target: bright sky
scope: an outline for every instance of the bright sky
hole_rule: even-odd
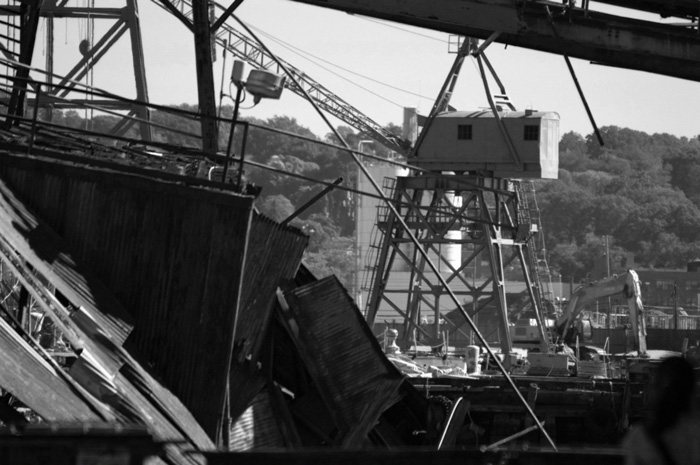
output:
[[[246,0],[235,13],[256,31],[270,49],[380,124],[395,123],[401,125],[404,106],[417,107],[421,113],[427,114],[456,56],[448,52],[448,35],[441,33],[305,5],[288,0]],[[661,132],[690,137],[700,134],[700,83],[640,72],[593,65],[581,60],[572,61],[598,126],[615,125],[652,133]],[[593,132],[563,57],[493,43],[487,50],[487,55],[497,71],[516,107],[559,112],[561,134],[573,130],[584,135]],[[197,103],[196,76],[192,35],[180,22],[152,1],[141,0],[139,4],[150,100],[162,104]],[[277,114],[292,116],[320,136],[330,132],[309,103],[287,90],[280,101],[263,100],[256,108],[242,110],[242,115],[267,118]],[[96,69],[93,85],[133,97],[128,38],[124,37]],[[476,63],[469,59],[465,62],[451,105],[461,110],[487,107],[487,103]],[[80,38],[86,35],[84,27],[59,22],[56,27],[57,45],[75,50]],[[223,59],[219,48],[215,72],[217,89],[221,85]],[[226,58],[226,80],[230,74],[231,55]],[[334,125],[343,124],[332,118]]]

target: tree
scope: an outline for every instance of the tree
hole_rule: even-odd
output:
[[[291,202],[285,197],[281,195],[271,195],[256,200],[256,206],[261,213],[276,221],[280,222],[287,218],[294,213],[295,209]]]
[[[590,161],[590,157],[588,155],[586,142],[580,134],[573,132],[568,132],[562,136],[559,146],[559,160],[560,168],[572,171],[580,171],[584,169]]]

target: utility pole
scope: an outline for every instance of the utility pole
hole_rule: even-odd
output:
[[[605,252],[606,260],[607,278],[610,278],[611,274],[610,260],[609,247],[609,236],[605,234]],[[607,337],[608,341],[611,341],[611,299],[612,298],[608,297],[607,316],[606,321],[607,333]]]
[[[677,296],[677,285],[674,281],[672,293],[673,302],[674,316],[674,331],[676,331],[677,333],[678,325],[678,317]]]

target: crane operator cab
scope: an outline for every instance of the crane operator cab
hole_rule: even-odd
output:
[[[519,111],[499,111],[497,117],[490,109],[476,111],[452,111],[439,114],[433,120],[416,154],[416,158],[411,163],[430,171],[451,171],[457,173],[475,172],[486,173],[491,177],[504,178],[558,179],[559,148],[559,117],[558,113],[531,110]]]

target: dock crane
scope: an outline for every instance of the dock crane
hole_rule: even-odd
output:
[[[523,241],[528,237],[529,228],[518,206],[522,192],[516,192],[515,183],[509,180],[514,175],[532,176],[531,170],[535,168],[540,174],[544,172],[538,158],[533,160],[531,151],[523,151],[527,159],[525,164],[518,157],[518,150],[508,136],[509,126],[527,121],[531,130],[539,131],[541,122],[549,118],[530,112],[523,113],[522,118],[514,118],[518,113],[509,101],[502,85],[496,77],[500,92],[498,100],[489,98],[494,111],[484,113],[472,122],[477,129],[485,125],[493,128],[495,139],[507,141],[506,156],[510,167],[506,169],[501,161],[480,162],[468,166],[462,161],[458,162],[458,171],[474,173],[485,169],[491,173],[485,184],[472,189],[475,184],[484,183],[481,176],[468,176],[463,179],[448,176],[448,183],[457,183],[448,190],[440,189],[434,193],[433,205],[427,215],[447,218],[446,223],[438,228],[448,225],[446,230],[430,233],[429,241],[440,240],[446,231],[465,228],[467,224],[496,223],[488,233],[484,234],[475,242],[474,253],[470,260],[476,260],[479,252],[487,253],[492,263],[492,276],[495,292],[485,292],[482,286],[470,287],[460,273],[469,261],[454,269],[453,276],[467,286],[469,294],[474,300],[488,294],[491,300],[498,300],[500,326],[499,333],[503,352],[509,353],[512,345],[508,333],[508,319],[505,298],[505,280],[503,274],[504,261],[508,263],[517,260],[524,271],[531,300],[540,302],[535,308],[541,307],[540,292],[530,284],[532,277],[527,269],[528,253],[527,245]],[[216,41],[233,54],[256,68],[274,71],[283,68],[294,77],[286,81],[287,87],[297,93],[310,96],[318,106],[375,140],[403,155],[409,155],[411,164],[440,176],[439,172],[455,168],[435,165],[435,160],[441,165],[447,160],[437,160],[425,153],[436,145],[429,134],[436,134],[448,120],[437,116],[445,109],[464,57],[470,52],[479,57],[479,62],[485,79],[484,63],[495,77],[493,69],[483,53],[490,41],[486,41],[480,48],[476,48],[473,42],[465,41],[463,53],[456,62],[440,98],[427,121],[422,137],[413,149],[406,141],[390,133],[296,68],[272,56],[252,38],[221,21],[231,10],[214,3],[221,15],[214,29]],[[425,262],[417,259],[415,255],[406,259],[414,264],[412,281],[427,284],[427,292],[417,287],[409,290],[410,302],[405,314],[407,327],[415,326],[422,302],[435,310],[436,334],[439,309],[439,296],[447,292],[442,286],[426,283]],[[380,302],[387,296],[386,279],[388,270],[380,270],[386,267],[386,260],[393,261],[396,255],[395,251],[389,251],[396,246],[387,244],[393,240],[387,240],[379,256],[381,262],[376,268],[367,307],[368,324],[373,325]],[[445,196],[445,192],[479,192],[466,198],[462,211],[474,210],[485,217],[453,219],[456,208]],[[178,4],[179,11],[161,1],[154,2],[174,14],[190,27],[192,14],[192,1],[184,0]],[[551,129],[546,131],[549,136],[543,138],[544,143],[550,146],[557,144],[556,115]],[[556,154],[550,150],[552,158],[544,168],[547,177],[556,177]],[[405,186],[410,195],[421,195],[434,189]],[[501,116],[495,109],[497,104],[502,105],[513,113]],[[514,251],[510,256],[505,256],[504,250],[512,246]],[[436,129],[431,132],[426,129],[436,121]],[[428,303],[430,293],[436,298],[433,304]],[[405,242],[406,238],[403,233],[397,233],[404,238],[397,239]],[[511,131],[522,131],[523,127],[517,129],[510,127]],[[491,204],[497,205],[493,211],[489,211]],[[418,213],[416,217],[425,217],[425,213]],[[459,243],[470,243],[468,239]],[[538,132],[534,138],[541,138]],[[449,121],[459,121],[458,117]],[[494,240],[486,241],[487,236]]]

